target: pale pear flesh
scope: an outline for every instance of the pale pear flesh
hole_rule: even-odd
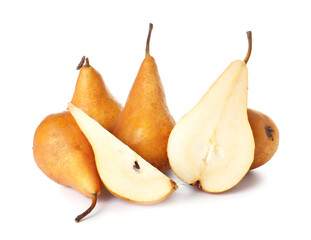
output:
[[[248,73],[246,65],[243,61],[238,60],[232,63],[216,81],[195,107],[183,117],[176,125],[169,138],[168,147],[168,155],[171,168],[178,177],[185,182],[191,184],[198,184],[204,190],[210,192],[223,192],[235,186],[244,176],[248,171],[254,159],[254,138],[248,121],[247,112],[247,101]]]
[[[115,195],[126,200],[141,203],[154,203],[162,200],[171,194],[177,187],[175,183],[165,175],[146,161],[126,145],[119,140],[104,128],[97,122],[81,110],[69,102],[69,109],[78,124],[80,128],[87,138],[92,146],[94,152],[97,169],[102,181],[109,191],[110,191]]]

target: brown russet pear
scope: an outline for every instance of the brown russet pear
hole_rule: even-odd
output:
[[[127,145],[144,159],[164,173],[169,167],[167,153],[167,144],[169,135],[175,124],[175,122],[169,111],[163,87],[155,60],[149,53],[149,45],[151,33],[153,26],[154,25],[150,24],[146,48],[146,55],[140,67],[139,71],[130,91],[125,105],[123,110],[120,114],[112,128],[111,133],[113,134],[120,140]]]
[[[250,169],[254,169],[261,166],[270,160],[277,150],[279,143],[279,131],[276,125],[271,118],[264,114],[258,111],[248,108],[248,118],[250,125],[252,129],[255,142],[255,153],[254,160],[252,164]]]
[[[88,58],[86,58],[86,64],[81,67],[79,75],[76,84],[75,91],[72,98],[71,103],[81,109],[85,112],[90,116],[95,119],[105,128],[110,131],[112,126],[119,115],[122,109],[121,105],[112,95],[106,86],[100,73],[89,64]],[[78,69],[83,64],[79,63]],[[84,62],[83,57],[81,62]]]
[[[97,170],[93,151],[91,146],[69,111],[65,111],[58,113],[49,115],[40,123],[35,132],[33,143],[33,152],[35,161],[37,165],[49,178],[62,185],[68,186],[73,188],[92,200],[91,206],[83,213],[75,219],[78,223],[84,217],[92,211],[96,204],[97,198],[101,191],[102,183]],[[100,75],[89,63],[88,58],[84,67],[85,56],[83,57],[77,69],[81,68],[74,95],[72,101],[76,103],[82,109],[90,114],[106,128],[110,128],[121,109],[121,105],[116,102],[107,89]]]
[[[250,169],[254,169],[260,167],[271,159],[277,150],[279,143],[279,131],[276,125],[270,117],[258,111],[248,108],[247,110],[248,118],[253,134],[255,142],[255,148],[254,159]],[[252,42],[253,41],[249,42],[249,47],[247,55],[244,61],[247,64],[251,54],[252,50]]]

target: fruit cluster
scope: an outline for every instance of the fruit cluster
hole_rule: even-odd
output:
[[[92,204],[87,210],[76,218],[77,222],[90,213],[95,206],[103,184],[113,194],[126,200],[141,203],[153,203],[163,200],[178,188],[177,184],[164,174],[170,167],[176,175],[186,183],[197,186],[207,192],[223,192],[235,186],[245,176],[248,171],[264,164],[273,156],[277,149],[279,141],[279,132],[274,122],[267,116],[259,112],[247,108],[248,71],[246,66],[252,50],[252,39],[251,32],[247,32],[249,48],[244,61],[239,60],[232,62],[197,104],[175,124],[166,104],[165,94],[154,58],[150,56],[149,45],[152,28],[150,24],[146,47],[146,54],[130,92],[124,108],[114,98],[107,88],[101,76],[90,64],[88,58],[83,57],[77,68],[80,72],[77,81],[73,97],[66,111],[48,116],[42,121],[36,130],[33,143],[34,158],[39,168],[50,178],[60,184],[71,187],[92,199]]]

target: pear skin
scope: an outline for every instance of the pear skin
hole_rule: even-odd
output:
[[[116,100],[110,92],[105,84],[103,79],[101,75],[97,70],[90,66],[88,58],[86,58],[86,64],[81,67],[79,75],[76,84],[75,91],[72,98],[71,103],[78,107],[82,109],[90,116],[95,119],[105,128],[109,131],[120,113],[122,109],[122,105]]]
[[[33,152],[36,163],[41,170],[51,179],[59,184],[71,187],[75,189],[84,195],[90,198],[93,193],[99,194],[101,190],[102,185],[96,168],[93,151],[91,146],[71,115],[68,110],[63,112],[49,115],[42,121],[36,130],[33,143]]]
[[[169,135],[175,124],[175,122],[168,109],[163,87],[155,60],[149,53],[149,46],[150,36],[152,28],[152,23],[150,26],[146,50],[146,56],[141,65],[139,71],[131,89],[123,110],[120,114],[113,126],[111,132],[124,143],[126,144],[143,158],[155,167],[164,172],[169,169],[169,164],[167,154],[167,144]]]
[[[279,143],[279,131],[276,125],[271,118],[264,114],[258,111],[252,109],[248,109],[248,119],[253,132],[254,137],[255,141],[255,153],[254,160],[252,164],[250,169],[254,169],[259,167],[268,162],[273,156],[277,150]]]

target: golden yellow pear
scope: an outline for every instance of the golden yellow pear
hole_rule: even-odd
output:
[[[78,191],[87,197],[92,199],[92,206],[86,211],[90,212],[95,206],[97,197],[101,191],[102,183],[98,174],[95,163],[94,154],[91,146],[68,110],[63,112],[49,115],[40,123],[35,132],[33,144],[33,150],[34,158],[38,167],[52,180],[62,185],[71,187]],[[80,221],[86,215],[85,213],[76,219],[76,221]]]
[[[150,23],[146,49],[146,56],[142,63],[136,78],[131,89],[123,110],[114,124],[111,131],[115,136],[141,156],[144,159],[164,173],[169,167],[167,153],[167,144],[169,135],[175,124],[175,122],[168,109],[163,87],[155,60],[149,53],[149,45],[151,33],[153,25]]]
[[[106,86],[100,73],[89,64],[89,60],[90,59],[86,58],[86,64],[82,66],[76,83],[75,91],[72,98],[71,103],[84,111],[90,116],[95,119],[105,128],[109,131],[122,110],[122,105],[115,99]],[[78,67],[79,68],[84,60],[83,57]]]
[[[101,191],[102,183],[97,171],[93,150],[87,139],[68,110],[63,112],[49,115],[40,123],[35,132],[33,143],[33,153],[36,164],[49,178],[60,184],[71,187],[75,189],[87,197],[92,199],[92,204],[87,210],[75,219],[78,223],[84,217],[92,211],[96,204],[97,198]],[[86,65],[83,66],[85,58],[83,57],[78,67],[81,70],[77,81],[76,88],[72,101],[76,103],[82,109],[90,114],[106,128],[110,128],[122,108],[120,104],[115,101],[106,87],[101,76],[94,68],[89,65],[88,59],[86,59]]]

